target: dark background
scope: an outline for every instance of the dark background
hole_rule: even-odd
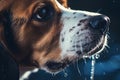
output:
[[[96,60],[95,69],[95,75],[94,80],[120,80],[120,0],[69,0],[69,6],[73,9],[85,10],[94,12],[98,12],[106,15],[110,17],[111,21],[110,31],[109,36],[109,48],[108,48],[101,54],[100,58]],[[80,60],[78,63],[79,64],[78,66],[80,70],[81,73],[79,73],[79,70],[77,68],[77,63],[75,63],[71,65],[66,69],[60,73],[55,75],[52,75],[45,72],[41,70],[39,72],[35,73],[33,73],[30,75],[28,80],[90,80],[90,73],[91,65],[91,61],[90,59],[86,59],[86,64],[84,60]]]

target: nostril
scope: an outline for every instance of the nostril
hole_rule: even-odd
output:
[[[91,18],[90,17],[90,22],[89,23],[92,28],[96,29],[100,29],[104,31],[107,29],[110,23],[110,19],[106,16],[102,15],[98,16],[95,16]]]

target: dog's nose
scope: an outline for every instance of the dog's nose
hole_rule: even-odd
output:
[[[90,26],[94,29],[98,29],[102,31],[102,32],[106,32],[107,31],[110,24],[110,20],[109,17],[102,15],[98,15],[100,16],[95,16],[90,18],[90,23],[89,21]]]

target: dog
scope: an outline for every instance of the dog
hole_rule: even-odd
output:
[[[99,53],[104,49],[107,44],[107,34],[109,30],[110,19],[106,16],[99,13],[90,12],[86,11],[74,10],[70,9],[67,5],[67,0],[15,0],[1,0],[0,3],[0,42],[4,47],[4,48],[20,66],[30,66],[39,68],[51,73],[59,72],[63,69],[68,65],[79,59],[89,57],[92,55],[98,54]]]

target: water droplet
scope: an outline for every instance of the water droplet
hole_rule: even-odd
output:
[[[96,54],[94,55],[95,59],[96,59],[100,58],[100,54]]]
[[[92,59],[91,64],[91,74],[90,79],[93,80],[94,80],[95,67],[95,61],[96,63],[95,59],[96,60],[95,56],[92,56],[91,59]]]
[[[65,79],[68,75],[68,73],[64,70],[63,69],[64,75]]]

